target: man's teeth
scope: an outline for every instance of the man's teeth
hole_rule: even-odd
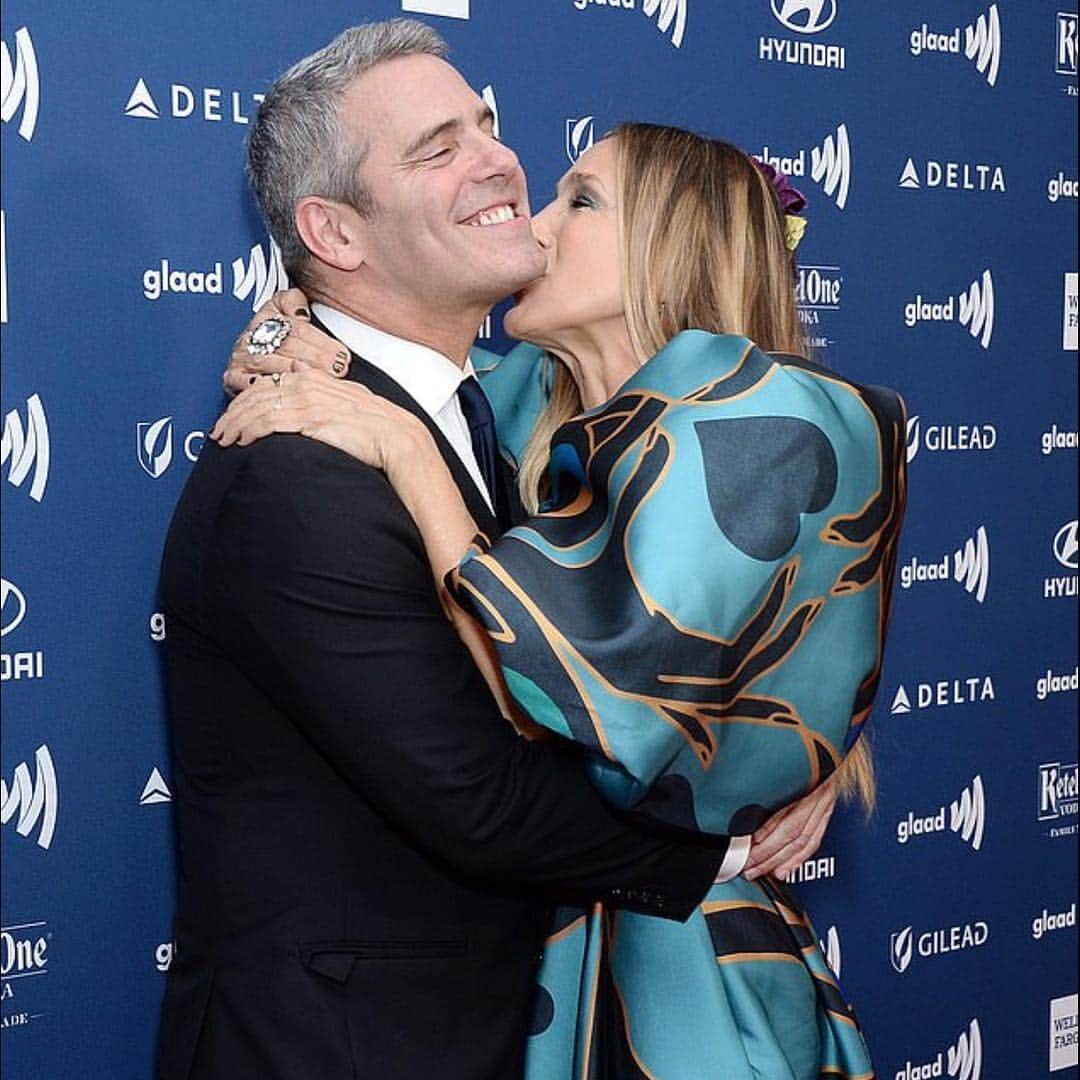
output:
[[[509,205],[503,205],[480,212],[468,224],[478,227],[505,223],[514,219],[514,209]]]

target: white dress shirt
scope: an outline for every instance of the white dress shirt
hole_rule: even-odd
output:
[[[467,423],[460,407],[457,391],[462,381],[475,375],[471,359],[466,359],[464,368],[460,368],[450,359],[429,347],[394,336],[320,303],[313,303],[312,311],[334,336],[354,352],[381,370],[403,388],[421,407],[435,423],[459,457],[490,509],[494,512],[493,502],[476,460]]]

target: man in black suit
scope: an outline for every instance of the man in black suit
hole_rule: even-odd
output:
[[[572,749],[517,738],[441,609],[419,533],[382,474],[314,440],[280,434],[245,448],[207,445],[184,491],[169,532],[162,570],[181,876],[174,959],[163,1009],[159,1054],[161,1080],[506,1079],[521,1075],[532,987],[551,902],[602,899],[648,913],[684,919],[707,889],[725,852],[638,833],[615,817],[593,791]],[[292,277],[320,302],[313,310],[354,352],[349,376],[412,411],[432,430],[480,528],[493,534],[510,492],[503,477],[486,484],[454,391],[467,376],[467,348],[491,304],[541,274],[545,259],[529,233],[524,178],[514,154],[493,137],[491,112],[444,60],[441,40],[422,24],[399,21],[354,28],[286,73],[268,95],[252,133],[249,164],[254,189]]]

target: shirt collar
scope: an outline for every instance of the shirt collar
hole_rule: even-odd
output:
[[[435,417],[454,397],[461,382],[475,373],[472,362],[468,357],[463,370],[444,355],[429,347],[396,336],[373,327],[322,303],[313,303],[312,311],[334,336],[359,356],[376,366],[401,386],[430,416]]]

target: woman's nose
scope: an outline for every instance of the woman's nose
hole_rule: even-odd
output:
[[[555,219],[555,203],[550,203],[534,215],[531,220],[532,231],[537,241],[543,249],[548,250],[553,246]]]

